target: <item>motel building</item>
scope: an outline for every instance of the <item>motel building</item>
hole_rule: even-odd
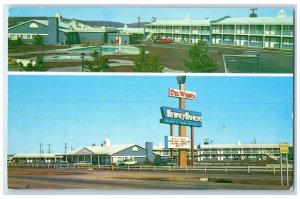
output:
[[[57,13],[52,17],[48,17],[48,20],[34,19],[30,20],[16,25],[8,28],[8,35],[9,39],[14,40],[21,38],[24,43],[28,44],[32,44],[35,36],[39,35],[43,38],[44,44],[51,45],[59,45],[82,44],[92,43],[96,44],[105,43],[116,45],[123,45],[136,44],[137,41],[134,40],[134,35],[144,36],[144,28],[128,28],[126,24],[123,28],[100,26],[96,27],[80,22],[75,19],[71,19],[63,18],[63,17],[58,10]]]
[[[254,47],[277,49],[287,49],[292,50],[294,46],[294,32],[293,17],[286,16],[285,11],[281,10],[278,14],[278,16],[270,17],[239,17],[239,18],[227,16],[216,20],[205,19],[201,20],[195,20],[187,16],[182,20],[164,20],[156,21],[147,25],[146,31],[148,34],[145,39],[151,39],[166,38],[171,39],[175,42],[192,43],[196,43],[199,41],[207,42],[209,44],[213,44],[237,46]]]
[[[242,144],[239,142],[236,144],[206,144],[195,146],[194,154],[195,158],[195,162],[200,162],[221,161],[269,161],[267,160],[276,161],[280,161],[280,148],[279,144]],[[154,146],[153,151],[157,154],[163,157],[171,157],[170,149],[165,149],[164,146]],[[288,156],[289,160],[293,160],[293,146],[289,144],[289,152]],[[178,154],[176,150],[173,149],[174,153],[174,157],[177,158]],[[191,159],[190,155],[190,150],[188,150],[188,159]]]

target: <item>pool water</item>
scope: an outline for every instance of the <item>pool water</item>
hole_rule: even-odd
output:
[[[121,51],[121,47],[107,46],[102,46],[102,50],[101,51],[105,53],[112,53]],[[87,51],[92,52],[96,50],[98,53],[100,49],[99,50],[99,46],[94,46],[92,47],[81,48],[69,50],[70,51]]]

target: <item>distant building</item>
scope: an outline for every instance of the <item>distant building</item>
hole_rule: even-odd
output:
[[[102,27],[93,27],[86,24],[81,23],[74,19],[64,19],[58,10],[54,17],[49,17],[48,20],[37,20],[33,19],[16,25],[8,28],[8,35],[9,39],[14,40],[21,38],[23,42],[28,44],[32,44],[34,37],[38,35],[42,37],[44,41],[44,44],[51,45],[79,44],[88,43],[109,43],[113,44],[122,45],[135,44],[136,42],[134,35],[141,35],[143,38],[144,32],[144,28],[117,28],[101,26]]]
[[[254,47],[281,49],[293,49],[294,45],[294,28],[293,17],[287,17],[282,9],[276,17],[246,17],[232,18],[228,16],[215,20],[206,19],[200,20],[194,20],[187,16],[182,20],[158,20],[147,25],[147,39],[151,39],[166,38],[171,39],[175,42],[190,43],[196,43],[199,41],[203,41],[209,44],[215,44],[239,46]]]
[[[55,154],[15,154],[11,156],[9,156],[8,161],[11,163],[54,163],[54,162],[63,160],[63,156]]]

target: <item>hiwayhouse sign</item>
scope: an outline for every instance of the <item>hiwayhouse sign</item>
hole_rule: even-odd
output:
[[[163,117],[160,121],[161,123],[172,124],[182,125],[186,126],[201,127],[202,125],[202,120],[201,113],[199,112],[192,111],[174,108],[164,106],[159,109],[161,109],[162,117]]]

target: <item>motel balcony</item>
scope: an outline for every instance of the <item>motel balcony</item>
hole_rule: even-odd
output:
[[[212,33],[217,33],[221,34],[222,32],[222,30],[220,29],[214,29],[213,28]]]
[[[250,34],[259,35],[263,35],[264,33],[264,31],[262,30],[250,30]]]
[[[293,31],[284,31],[281,33],[285,36],[293,36],[294,32],[293,34]]]
[[[230,34],[234,34],[235,32],[235,30],[233,29],[225,29],[224,28],[223,33]]]
[[[281,35],[281,31],[265,31],[265,35],[273,35],[280,36]]]
[[[236,30],[236,34],[249,34],[249,30]]]

